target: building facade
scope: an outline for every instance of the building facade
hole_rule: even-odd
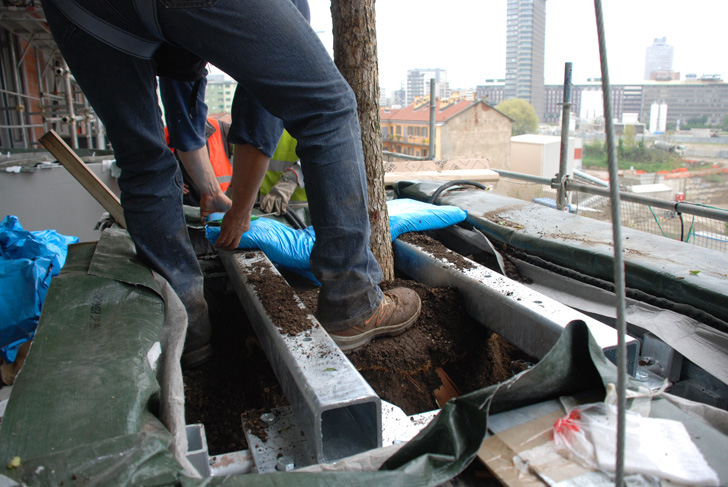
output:
[[[507,5],[505,99],[515,98],[527,100],[534,108],[540,120],[544,114],[544,69],[545,47],[545,0],[508,0]]]
[[[490,168],[508,169],[510,165],[510,143],[512,120],[482,100],[473,101],[456,98],[436,100],[435,133],[430,133],[430,108],[429,97],[425,97],[405,107],[396,110],[381,109],[380,114],[383,139],[383,147],[385,151],[425,158],[429,157],[430,136],[434,136],[435,151],[433,158],[439,160],[466,159],[488,159]]]
[[[505,79],[486,79],[484,85],[478,85],[476,88],[476,98],[483,100],[490,105],[495,106],[505,100]]]
[[[441,98],[447,98],[449,95],[449,87],[447,79],[447,71],[443,69],[437,68],[432,69],[429,68],[425,69],[412,69],[407,71],[406,92],[406,104],[408,105],[414,102],[417,97],[430,96],[430,80],[435,79],[435,96]]]
[[[226,79],[225,75],[221,74],[212,74],[207,77],[208,81],[205,96],[205,101],[208,106],[208,113],[230,113],[235,90],[237,86],[237,82],[231,79]]]
[[[652,106],[655,102],[666,110],[664,117],[667,129],[690,120],[705,117],[708,125],[720,125],[728,113],[728,84],[711,77],[682,81],[667,81],[663,82],[653,81],[636,84],[612,85],[612,119],[616,121],[635,120],[645,124],[649,124],[652,114]],[[543,123],[559,123],[562,110],[559,104],[563,102],[563,85],[547,85],[545,88],[546,98]],[[597,81],[572,86],[571,112],[580,116],[590,111],[588,107],[584,107],[584,93],[594,91],[601,93],[601,84]],[[587,95],[590,105],[594,104],[594,95]]]
[[[673,68],[674,47],[667,44],[666,37],[654,38],[653,45],[646,47],[644,80],[654,79],[650,76],[654,72],[671,72]]]

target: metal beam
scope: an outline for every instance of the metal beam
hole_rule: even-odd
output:
[[[522,351],[539,359],[549,352],[567,325],[575,321],[582,321],[586,323],[595,339],[606,355],[612,362],[616,361],[618,337],[615,329],[540,293],[472,261],[469,269],[463,269],[453,263],[465,258],[449,250],[442,249],[453,258],[436,257],[420,247],[397,239],[394,243],[395,267],[418,282],[432,286],[452,287],[459,290],[465,301],[468,314],[481,324],[499,334]],[[639,342],[631,337],[627,337],[629,364],[632,373],[639,351]]]
[[[326,463],[382,446],[382,408],[380,399],[318,322],[312,314],[307,315],[311,328],[293,335],[285,333],[272,321],[265,305],[270,296],[260,295],[256,290],[255,282],[261,275],[274,276],[286,282],[261,251],[220,251],[219,254],[234,288],[289,402],[296,417],[296,424],[303,431],[311,456],[319,463]],[[295,299],[301,309],[306,309],[302,301],[293,293]]]

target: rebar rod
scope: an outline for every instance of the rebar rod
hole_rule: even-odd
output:
[[[616,324],[618,336],[617,363],[617,443],[615,467],[615,486],[620,487],[624,486],[624,466],[626,439],[626,382],[627,378],[626,333],[626,322],[625,318],[626,296],[621,228],[621,217],[617,153],[614,141],[614,128],[612,114],[611,90],[609,80],[606,41],[601,0],[594,0],[602,79],[602,85],[606,138],[608,154],[608,166],[610,178],[609,190],[610,188],[614,254],[614,279],[616,302]]]
[[[561,133],[560,156],[557,193],[557,209],[562,210],[566,207],[566,190],[564,184],[565,179],[567,176],[567,169],[569,142],[570,111],[571,103],[572,67],[572,63],[566,62],[565,68],[563,92],[562,115]]]

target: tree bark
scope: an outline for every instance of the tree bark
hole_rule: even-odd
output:
[[[369,200],[369,215],[371,230],[370,246],[382,269],[384,282],[394,280],[394,265],[384,183],[384,176],[379,106],[378,66],[374,0],[332,0],[331,9],[332,13],[334,41],[334,59],[338,68],[353,90],[356,96],[362,135],[362,144],[367,176]]]

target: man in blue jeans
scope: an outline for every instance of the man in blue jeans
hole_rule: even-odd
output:
[[[310,259],[312,272],[321,283],[316,317],[342,349],[353,349],[366,344],[375,336],[400,334],[416,320],[421,307],[419,297],[409,289],[399,288],[383,294],[380,288],[381,270],[369,247],[370,230],[367,207],[368,198],[355,96],[312,29],[289,0],[120,0],[112,4],[95,0],[43,0],[43,8],[53,34],[75,78],[105,126],[121,171],[119,182],[126,222],[139,256],[169,281],[187,308],[189,324],[182,365],[193,366],[209,359],[210,324],[202,291],[202,275],[187,234],[182,207],[182,184],[177,162],[165,143],[156,92],[157,61],[152,58],[162,42],[177,46],[217,66],[238,81],[240,90],[257,100],[273,116],[280,119],[290,134],[298,140],[297,152],[301,160],[316,240]],[[249,229],[251,211],[267,166],[253,156],[245,167],[234,166],[232,207],[226,214],[216,246],[221,249],[236,249],[243,232]],[[249,140],[235,148],[244,154],[258,152],[264,141]]]

